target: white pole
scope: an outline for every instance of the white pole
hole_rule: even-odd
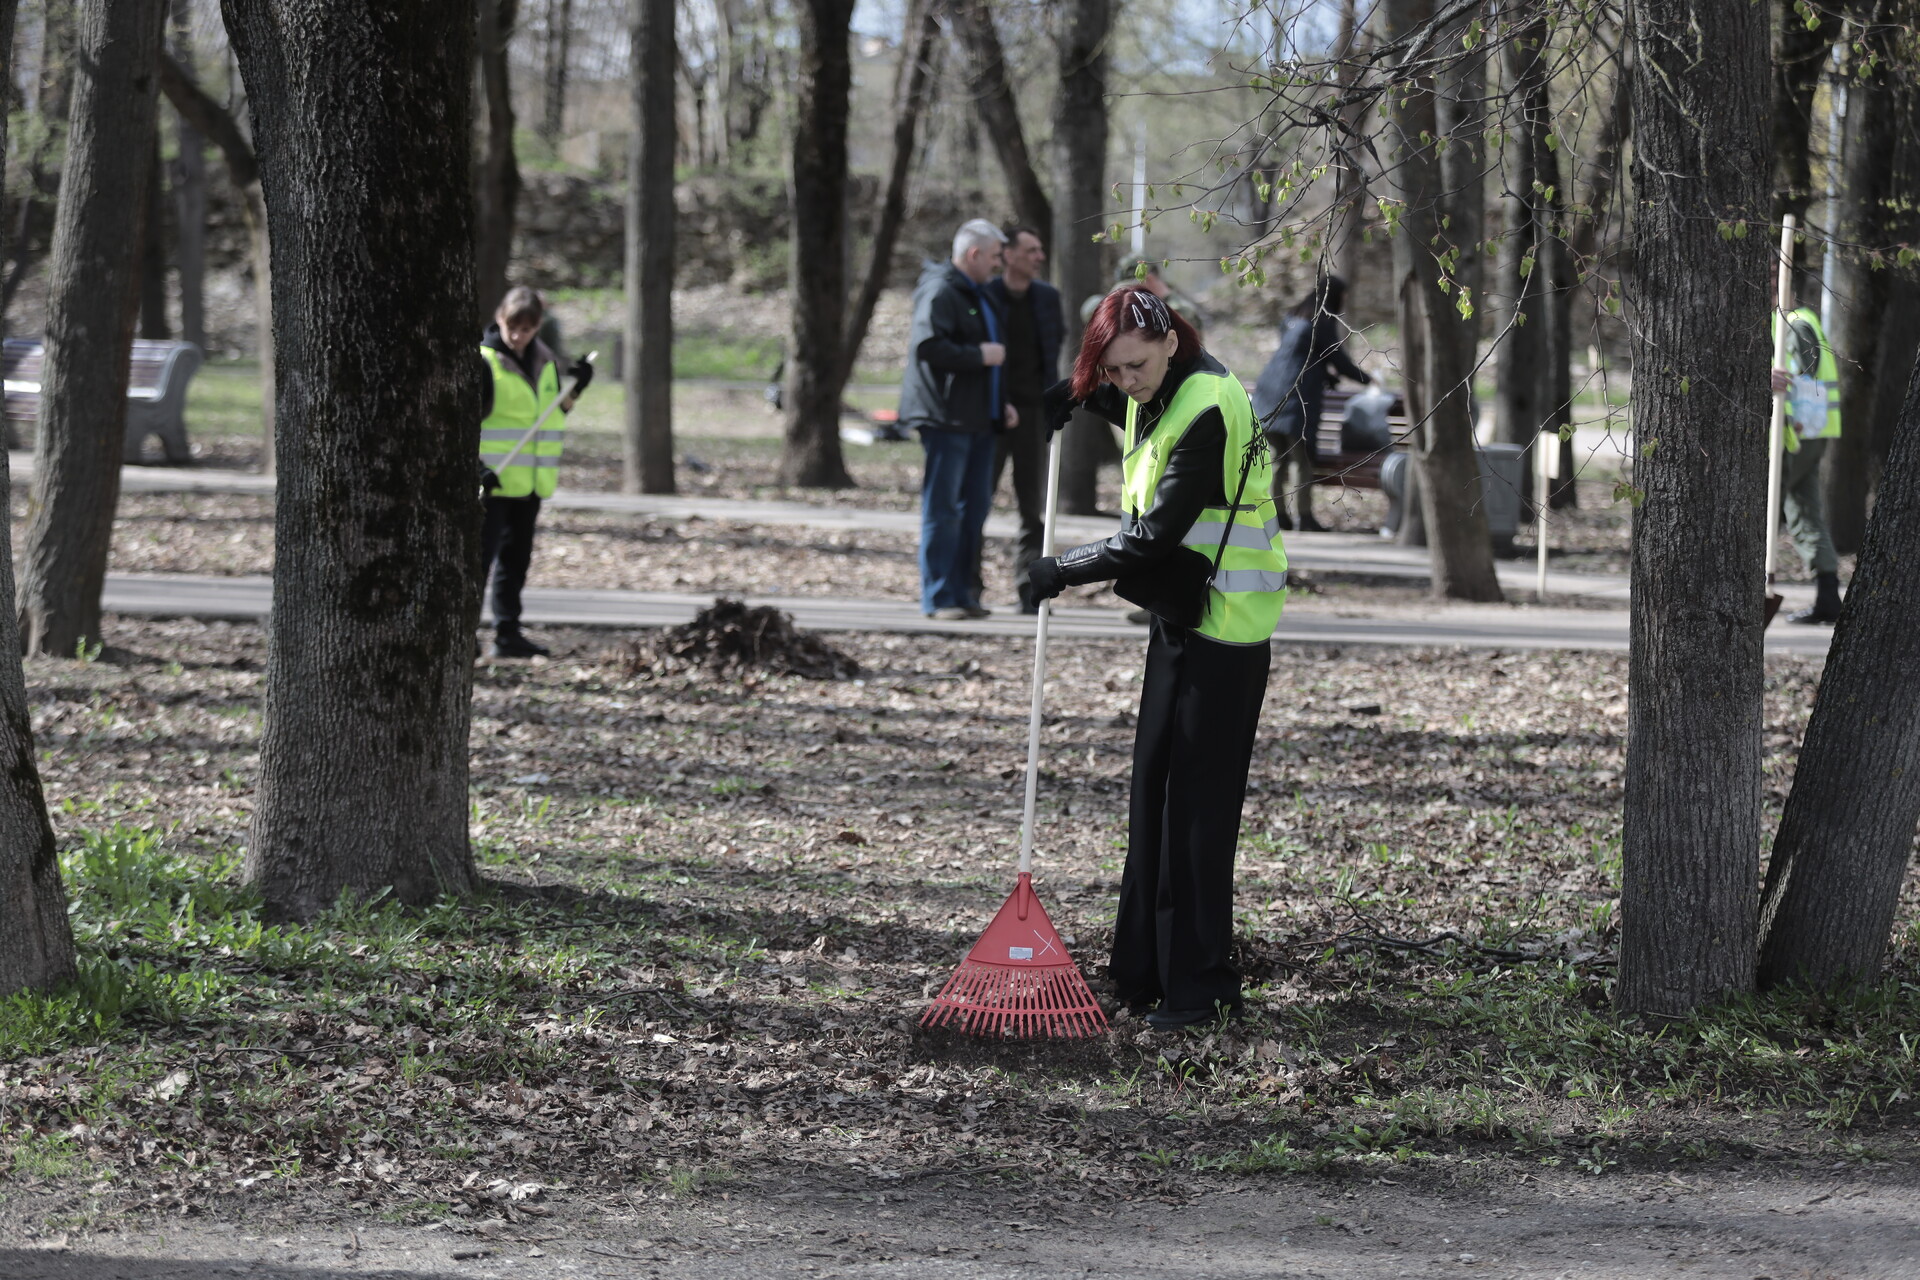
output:
[[[1023,875],[1030,873],[1033,846],[1045,675],[1051,601],[1041,601],[1037,617],[1032,686],[1023,818],[1018,872]],[[1061,432],[1052,432],[1049,454],[1047,493],[1043,531],[1042,556],[1051,555],[1053,550],[1061,459]],[[1043,422],[1037,429],[1047,429]]]
[[[1549,449],[1557,449],[1559,442],[1558,432],[1547,432],[1537,435],[1534,446],[1538,482],[1536,486],[1536,518],[1537,564],[1536,595],[1539,602],[1545,602],[1547,592],[1548,545],[1547,536],[1547,513],[1551,474]]]
[[[1786,393],[1773,395],[1768,441],[1769,454],[1764,571],[1767,585],[1773,581],[1779,527],[1782,472],[1782,448],[1787,400]],[[1787,314],[1792,304],[1792,248],[1795,231],[1794,215],[1785,215],[1782,228],[1774,326],[1773,358],[1771,369],[1785,369],[1788,332]]]

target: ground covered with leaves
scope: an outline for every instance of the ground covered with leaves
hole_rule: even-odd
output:
[[[1611,1014],[1625,665],[1619,656],[1309,648],[1277,653],[1242,839],[1237,920],[1252,1009],[1245,1024],[1167,1036],[1113,1011],[1113,1034],[1093,1042],[992,1046],[919,1031],[916,1018],[1008,889],[1017,841],[1029,653],[1023,641],[834,635],[860,674],[841,680],[634,663],[631,636],[563,631],[554,661],[477,668],[471,832],[487,891],[422,912],[353,902],[306,926],[268,925],[237,873],[257,774],[264,638],[253,626],[120,622],[107,661],[28,663],[33,719],[83,953],[78,990],[0,1004],[0,1177],[50,1224],[84,1229],[140,1212],[354,1214],[496,1236],[584,1206],[614,1212],[801,1183],[890,1189],[946,1177],[1066,1216],[1110,1201],[1171,1198],[1308,1171],[1355,1180],[1702,1175],[1760,1160],[1791,1168],[1906,1168],[1913,1151],[1920,901],[1909,884],[1889,976],[1848,1003],[1771,998],[1660,1026]],[[1038,890],[1097,988],[1123,854],[1127,763],[1141,654],[1136,642],[1071,640],[1056,645],[1041,812]],[[1767,687],[1769,807],[1781,804],[1818,669],[1800,660],[1771,660]]]

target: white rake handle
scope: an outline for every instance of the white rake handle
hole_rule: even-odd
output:
[[[493,468],[497,472],[509,466],[552,414],[567,394],[562,391],[549,403],[502,461]],[[597,351],[592,351],[586,358],[588,364],[592,364],[597,357]],[[577,382],[573,390],[577,394],[579,390]]]
[[[1040,602],[1037,617],[1021,843],[1018,871],[1023,875],[1030,873],[1033,846],[1044,689],[1051,601]],[[1042,556],[1053,555],[1063,432],[1054,431],[1050,442],[1046,504],[1043,531]]]

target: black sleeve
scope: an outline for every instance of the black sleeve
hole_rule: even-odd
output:
[[[1094,391],[1083,403],[1083,407],[1113,425],[1122,427],[1126,426],[1129,398],[1110,384],[1104,382],[1097,385]]]
[[[1342,341],[1335,341],[1328,352],[1327,363],[1330,370],[1336,375],[1358,383],[1371,383],[1371,377],[1352,360],[1346,352]]]
[[[1206,506],[1225,504],[1222,461],[1228,435],[1219,409],[1210,407],[1194,419],[1173,451],[1147,510],[1108,540],[1071,548],[1058,557],[1065,584],[1074,585],[1110,580],[1152,567],[1175,552]]]

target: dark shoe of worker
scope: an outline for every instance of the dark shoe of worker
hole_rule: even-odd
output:
[[[1297,522],[1298,529],[1303,532],[1326,532],[1327,528],[1310,513],[1302,513]]]
[[[1816,576],[1816,599],[1812,606],[1789,615],[1787,622],[1802,625],[1829,625],[1837,621],[1841,611],[1841,595],[1837,573],[1821,573]]]
[[[966,616],[971,619],[981,619],[991,616],[992,609],[977,603],[966,607]]]
[[[1231,1006],[1221,1005],[1198,1009],[1173,1010],[1162,1007],[1146,1014],[1144,1021],[1151,1027],[1160,1030],[1170,1030],[1211,1025],[1226,1020],[1236,1020],[1240,1013],[1240,1005],[1236,1004]]]
[[[1023,615],[1034,615],[1038,613],[1039,604],[1034,598],[1028,585],[1023,583],[1018,586],[1018,612]]]
[[[501,659],[524,659],[549,656],[549,650],[533,641],[517,630],[497,632],[492,651],[493,657]]]
[[[951,621],[970,620],[975,616],[968,608],[960,606],[946,606],[932,610],[926,616],[932,619],[940,621]]]
[[[1134,625],[1149,625],[1152,615],[1147,609],[1136,609],[1128,612],[1126,616],[1127,622]]]

